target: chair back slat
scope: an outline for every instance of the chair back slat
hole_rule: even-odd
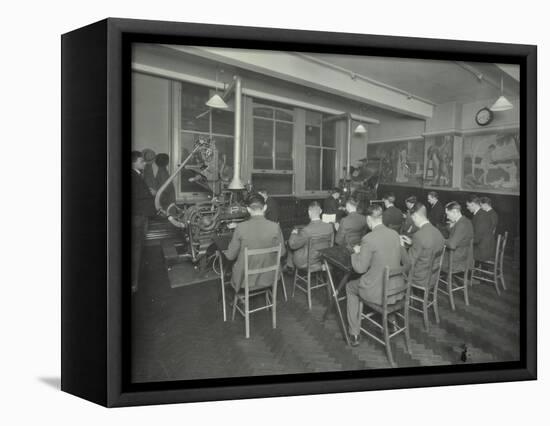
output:
[[[318,250],[326,248],[332,247],[334,243],[334,234],[333,233],[309,238],[308,245],[308,265],[313,265],[320,262],[320,256]]]
[[[348,248],[353,248],[355,245],[360,243],[362,238],[364,234],[364,228],[361,229],[352,231],[351,231],[345,234],[345,243]]]
[[[446,248],[444,245],[443,248],[439,250],[432,251],[430,258],[430,262],[431,266],[428,284],[428,288],[430,289],[438,283],[445,254]]]
[[[498,234],[497,236],[495,252],[495,260],[494,258],[495,265],[498,263],[500,255],[501,247],[502,241],[503,243],[503,239],[501,234]]]
[[[244,248],[244,267],[245,265],[244,275],[245,291],[247,294],[250,288],[249,277],[251,276],[274,272],[274,281],[273,286],[275,289],[279,274],[281,251],[282,251],[280,243],[279,245],[267,248],[255,249]],[[262,265],[262,267],[253,269],[249,269],[252,257],[260,255],[267,259],[270,254],[275,255],[271,257],[273,261],[273,265]],[[257,277],[258,280],[261,277]]]
[[[402,293],[408,291],[410,281],[406,275],[406,267],[390,268],[387,265],[384,269],[383,286],[383,304],[387,306],[388,298],[393,297]],[[400,286],[393,289],[388,288],[390,280],[400,276],[402,276],[404,280],[404,284]]]

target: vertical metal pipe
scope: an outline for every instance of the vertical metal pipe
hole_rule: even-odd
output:
[[[235,99],[235,111],[234,118],[235,122],[234,127],[234,154],[233,177],[228,187],[230,189],[236,190],[237,189],[243,189],[244,187],[240,177],[241,160],[242,126],[242,89],[241,78],[235,75],[234,79],[235,87],[235,91],[234,95]]]
[[[351,139],[352,129],[351,131],[352,123],[351,114],[347,113],[347,146],[346,167],[346,180],[351,180]]]

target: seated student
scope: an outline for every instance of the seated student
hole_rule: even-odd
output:
[[[466,208],[473,214],[472,222],[474,233],[473,245],[474,251],[474,260],[479,261],[486,261],[494,259],[495,251],[495,240],[493,230],[493,223],[491,218],[487,212],[482,209],[480,199],[475,195],[470,195],[466,203]]]
[[[385,226],[398,232],[400,232],[403,221],[403,213],[399,209],[394,206],[395,200],[395,195],[392,193],[386,193],[382,199],[384,203],[385,207],[383,214],[383,223]]]
[[[382,219],[382,208],[376,204],[367,208],[366,215],[367,224],[371,231],[362,238],[361,245],[354,246],[354,252],[351,257],[353,269],[362,276],[358,279],[349,281],[346,286],[347,302],[347,312],[351,345],[356,347],[359,343],[360,326],[359,313],[360,299],[382,305],[383,272],[385,267],[396,268],[402,265],[409,265],[408,257],[404,249],[401,245],[399,236],[397,232],[385,226]],[[402,286],[404,282],[402,277],[394,277],[389,284],[389,291]],[[393,301],[390,297],[390,303],[394,303],[399,299],[394,296]]]
[[[366,229],[366,217],[358,213],[357,214],[358,201],[352,197],[347,200],[346,205],[347,216],[341,219],[335,239],[335,244],[348,247],[350,250],[357,244],[358,244],[365,233]]]
[[[431,224],[427,218],[427,210],[424,204],[417,202],[410,210],[410,216],[413,223],[417,230],[411,237],[401,236],[401,241],[411,246],[409,247],[408,254],[411,265],[415,265],[412,277],[412,282],[414,285],[427,287],[431,284],[436,284],[428,282],[432,269],[432,254],[442,250],[445,245],[445,241],[442,234],[436,227]],[[440,256],[436,261],[440,261]]]
[[[327,235],[332,235],[334,231],[333,225],[322,221],[321,216],[322,211],[318,202],[314,201],[308,206],[308,214],[310,219],[310,223],[300,230],[294,229],[291,233],[288,243],[290,251],[287,257],[286,270],[292,270],[296,267],[301,269],[307,267],[308,259],[308,243],[310,238]]]
[[[405,204],[407,208],[407,213],[404,214],[404,221],[400,233],[404,235],[411,235],[419,229],[415,225],[411,217],[411,211],[417,202],[416,196],[410,196],[405,200]]]
[[[493,234],[496,234],[496,232],[498,224],[498,215],[494,209],[492,207],[492,202],[490,198],[486,197],[481,197],[480,200],[481,205],[480,203],[482,209],[487,212],[491,220],[491,224]]]
[[[460,203],[453,201],[445,206],[446,215],[450,223],[450,232],[449,237],[446,241],[446,245],[448,249],[445,253],[445,258],[441,269],[447,271],[449,266],[449,253],[453,251],[453,271],[464,271],[466,268],[469,254],[470,244],[473,238],[473,227],[471,221],[462,215]]]
[[[266,207],[263,197],[257,194],[252,194],[247,201],[247,209],[250,215],[250,219],[237,225],[233,234],[232,239],[227,249],[224,253],[228,260],[236,260],[233,266],[232,273],[232,283],[237,291],[239,290],[243,282],[244,276],[244,248],[254,249],[269,248],[282,244],[281,257],[286,253],[284,241],[279,225],[264,218],[264,214]],[[249,279],[249,284],[250,288],[262,288],[273,284],[273,270],[264,274],[252,275]],[[263,267],[272,266],[274,262],[273,254],[251,256],[248,269],[257,269]]]
[[[438,193],[434,191],[430,191],[427,196],[427,200],[430,207],[428,211],[428,219],[433,225],[441,230],[442,228],[446,227],[444,207],[438,198]]]
[[[264,198],[266,206],[265,217],[266,219],[274,222],[279,223],[279,208],[276,200],[271,197],[269,197],[266,189],[261,189],[257,192]]]

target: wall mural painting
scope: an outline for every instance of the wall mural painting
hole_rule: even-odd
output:
[[[513,193],[519,193],[519,131],[503,133],[466,136],[464,140],[463,183],[464,189],[491,190]]]
[[[425,164],[424,185],[427,187],[452,187],[453,155],[454,135],[442,135],[440,136],[428,137],[425,141]]]
[[[378,159],[380,161],[381,171],[380,183],[396,184],[416,186],[421,186],[424,172],[424,140],[410,141],[379,143],[367,144],[367,158],[371,161]]]

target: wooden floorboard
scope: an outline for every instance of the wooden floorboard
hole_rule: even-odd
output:
[[[308,310],[305,294],[299,292],[285,303],[280,296],[277,308],[277,329],[272,328],[270,311],[262,311],[251,315],[251,339],[244,339],[244,319],[237,314],[235,321],[223,322],[219,280],[177,288],[171,288],[160,248],[156,245],[145,248],[139,291],[132,298],[132,378],[134,382],[142,382],[318,372],[389,368],[384,346],[363,336],[360,346],[353,348],[346,345],[334,312],[324,319],[327,303],[327,292],[323,289],[314,291],[312,311]],[[468,349],[469,358],[464,362],[475,363],[519,360],[519,282],[517,270],[506,270],[508,290],[497,296],[493,287],[485,284],[474,285],[470,290],[470,306],[466,306],[460,293],[456,298],[456,310],[452,311],[445,295],[440,294],[440,324],[436,324],[432,312],[429,332],[425,330],[421,313],[411,312],[411,331],[412,354],[407,353],[402,336],[394,338],[393,349],[395,361],[399,367],[443,365],[463,363],[462,356],[464,344]],[[290,276],[285,278],[290,297],[292,280]],[[345,316],[345,301],[341,306]]]

